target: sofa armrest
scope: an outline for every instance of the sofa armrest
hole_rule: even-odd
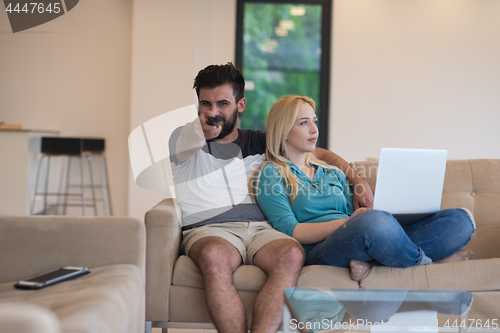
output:
[[[180,223],[174,203],[172,199],[165,199],[146,213],[145,221],[147,237],[146,256],[146,321],[168,321],[169,317],[169,293],[172,280],[172,273],[175,262],[179,256],[180,245],[182,236]]]
[[[373,192],[375,189],[377,172],[378,168],[378,161],[358,161],[356,162],[351,162],[350,165],[358,174],[361,177],[367,181]]]
[[[17,303],[7,302],[5,303],[0,303],[0,333],[60,333],[61,331],[59,321],[55,313],[46,308],[37,305],[26,303]]]
[[[10,282],[25,278],[64,266],[81,266],[90,268],[118,264],[134,264],[145,274],[145,227],[143,222],[133,218],[123,217],[85,217],[51,216],[0,216],[0,273],[0,283]]]

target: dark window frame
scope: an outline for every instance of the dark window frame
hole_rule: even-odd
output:
[[[243,27],[244,3],[264,3],[287,4],[301,4],[314,5],[318,4],[323,6],[322,14],[321,47],[322,48],[321,57],[320,86],[320,100],[316,101],[320,116],[320,120],[319,129],[320,133],[318,147],[327,149],[328,144],[329,128],[330,83],[332,30],[332,0],[241,0],[237,0],[236,35],[235,66],[243,70]]]

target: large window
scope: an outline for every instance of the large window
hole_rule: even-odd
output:
[[[282,96],[292,94],[307,95],[316,101],[320,135],[318,146],[326,148],[328,133],[328,106],[330,59],[331,23],[331,0],[301,1],[282,1],[238,0],[236,48],[236,66],[242,70],[246,80],[245,96],[247,100],[246,110],[241,116],[241,127],[264,130],[267,113],[274,102]]]

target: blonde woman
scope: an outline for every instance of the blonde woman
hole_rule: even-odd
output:
[[[304,96],[286,96],[277,101],[270,110],[266,123],[266,152],[267,162],[262,165],[256,176],[255,196],[260,207],[274,228],[293,237],[303,246],[306,253],[306,265],[317,264],[351,268],[351,278],[359,282],[371,266],[375,263],[395,267],[401,267],[468,260],[473,252],[460,249],[469,242],[471,235],[474,231],[474,222],[469,211],[465,209],[450,209],[441,211],[408,227],[402,227],[389,213],[365,208],[353,210],[352,193],[345,176],[338,168],[330,166],[314,158],[311,153],[315,148],[319,133],[316,125],[315,104],[313,100]]]

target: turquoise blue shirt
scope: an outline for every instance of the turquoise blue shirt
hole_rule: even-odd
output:
[[[316,165],[312,165],[317,169],[313,181],[293,163],[289,163],[292,171],[300,180],[298,193],[294,201],[290,205],[283,178],[277,168],[273,163],[267,163],[260,172],[260,178],[256,192],[256,198],[259,205],[268,220],[274,228],[292,237],[295,228],[298,223],[315,223],[348,218],[353,212],[352,192],[345,176],[339,169],[327,169]],[[307,244],[304,249],[308,248]]]

